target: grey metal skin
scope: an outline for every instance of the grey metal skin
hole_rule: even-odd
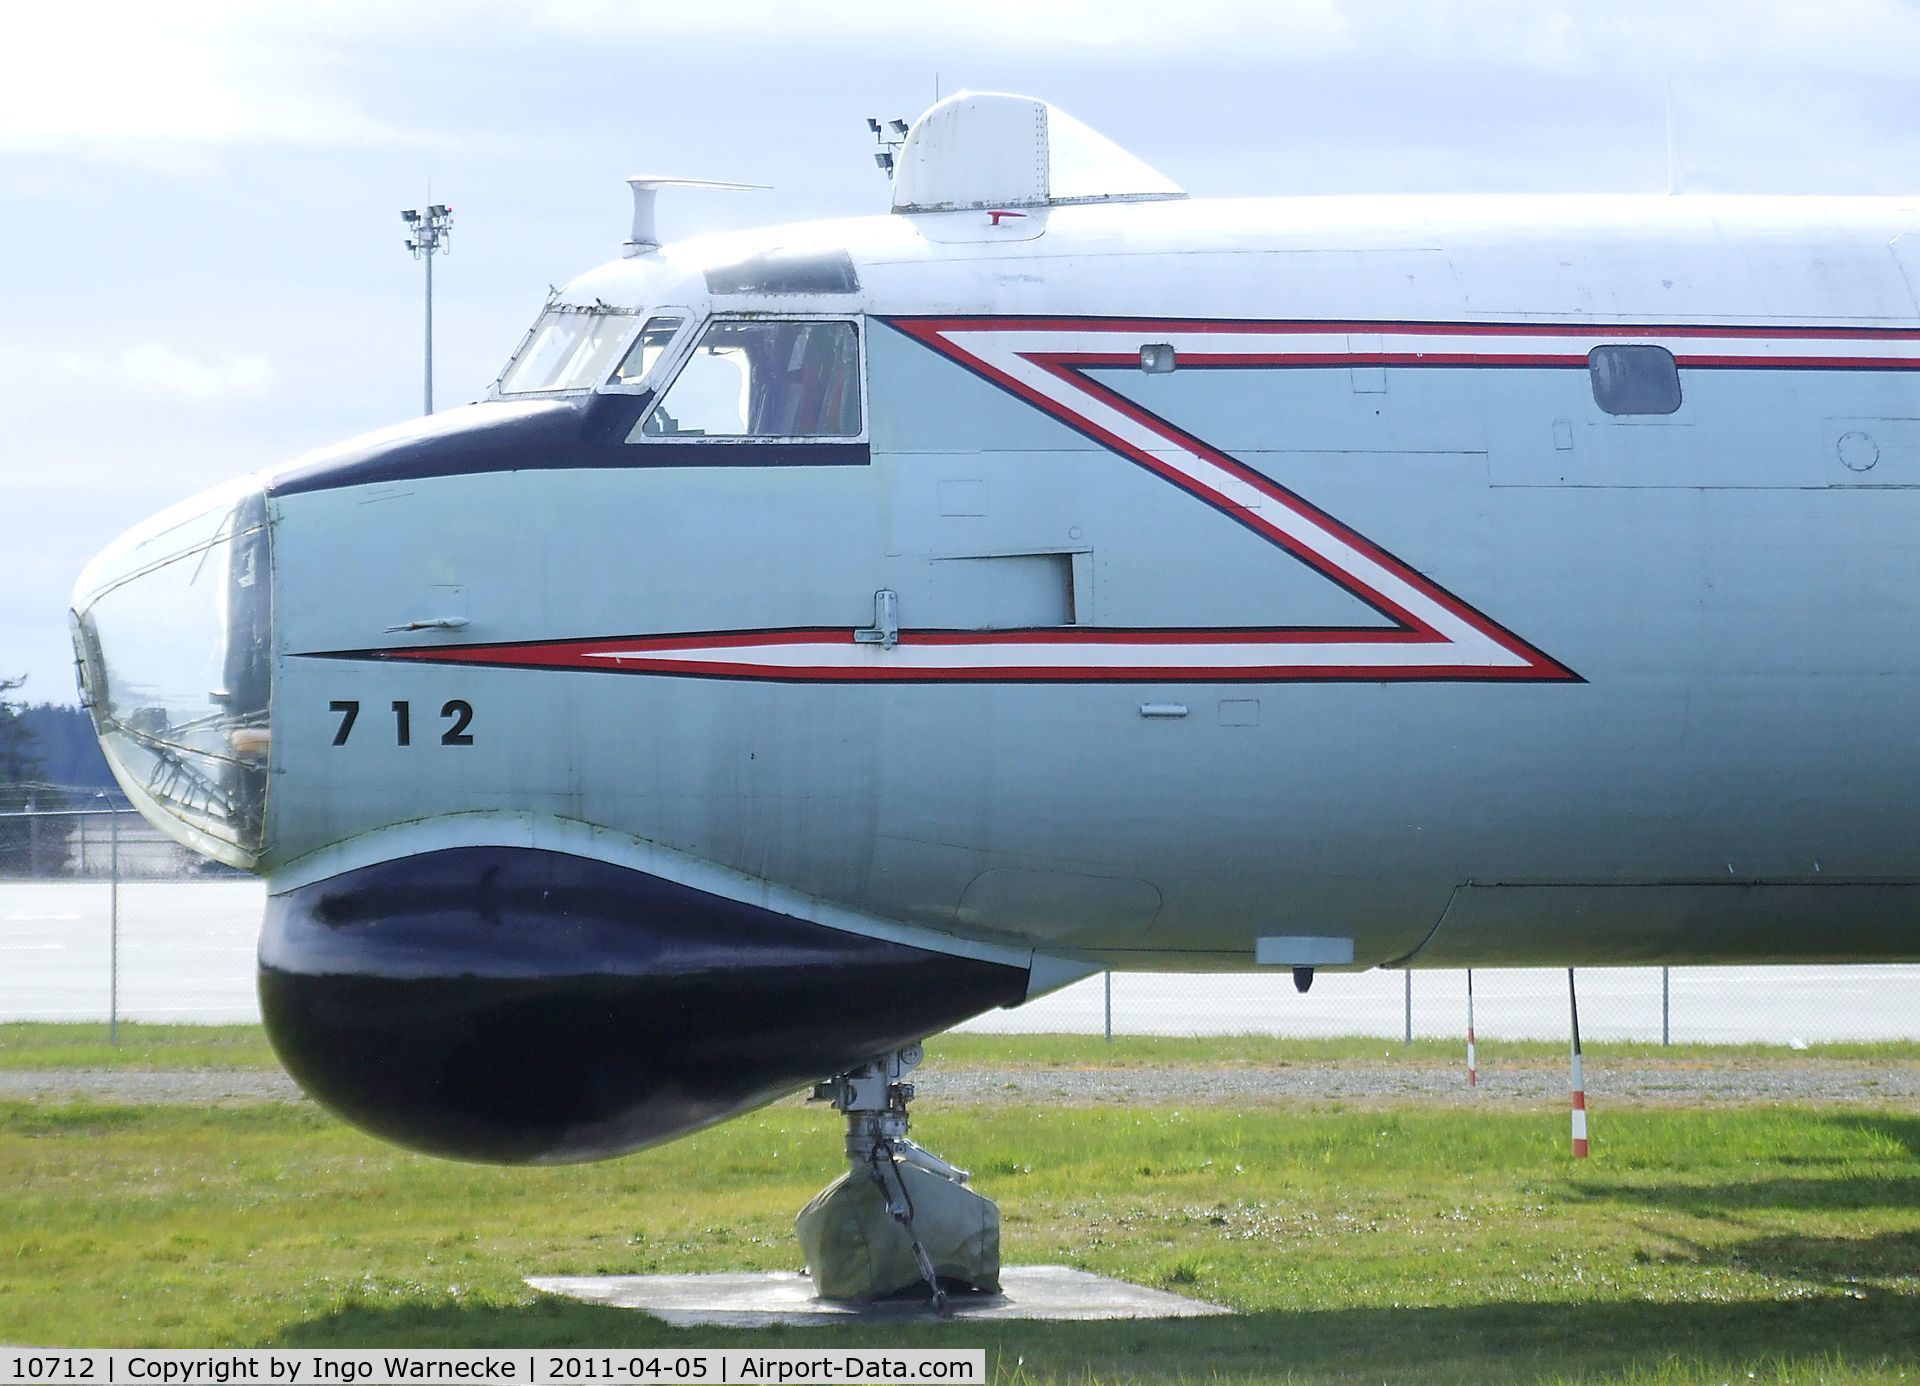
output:
[[[1056,608],[1064,579],[1077,625],[1106,628],[1378,625],[1354,594],[1090,438],[886,323],[927,313],[978,314],[1013,296],[1051,322],[1183,305],[1181,319],[1219,316],[1231,275],[1236,316],[1375,323],[1464,321],[1590,323],[1569,301],[1617,303],[1607,321],[1649,322],[1644,273],[1607,280],[1633,219],[1461,233],[1459,250],[1377,251],[1384,264],[1331,273],[1323,249],[1193,251],[1119,265],[1094,254],[1126,217],[1193,215],[1193,207],[1081,209],[1080,255],[1063,209],[1044,237],[954,263],[855,256],[863,295],[816,305],[862,322],[871,453],[869,465],[651,465],[639,443],[631,466],[437,476],[272,494],[276,596],[273,773],[266,869],[277,888],[383,855],[560,832],[613,861],[663,855],[823,902],[853,923],[1117,968],[1247,969],[1262,936],[1352,938],[1352,966],[1904,959],[1920,956],[1920,851],[1909,810],[1920,750],[1908,724],[1920,671],[1920,451],[1913,376],[1889,369],[1686,369],[1677,413],[1616,420],[1598,410],[1586,369],[1482,366],[1101,370],[1099,382],[1275,479],[1578,675],[1557,682],[1155,680],[888,684],[761,681],[309,657],[338,651],[645,634],[873,625],[875,591],[896,592],[901,630],[1028,627]],[[1872,204],[1814,256],[1833,272],[1784,283],[1724,270],[1765,249],[1761,232],[1672,227],[1644,253],[1702,290],[1660,326],[1780,320],[1916,328],[1916,310]],[[336,748],[329,702],[347,697],[381,717],[390,701],[472,703],[475,744],[457,749],[370,736]],[[1840,438],[1874,430],[1890,441],[1873,472],[1842,465]],[[811,305],[739,294],[707,304],[714,313],[806,312]],[[440,418],[454,432],[524,406],[492,402]],[[465,628],[382,634],[454,604]],[[1382,223],[1318,234],[1341,245],[1389,239]],[[1043,283],[1008,290],[1024,262]]]

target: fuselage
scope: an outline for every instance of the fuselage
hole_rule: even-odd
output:
[[[1058,208],[1005,243],[973,212],[796,229],[765,244],[845,248],[861,287],[838,296],[710,295],[694,266],[746,250],[726,244],[613,263],[565,291],[642,314],[847,316],[866,348],[867,439],[788,445],[586,439],[610,395],[483,405],[425,426],[422,442],[308,463],[273,483],[281,605],[275,852],[285,862],[428,816],[502,814],[590,825],[882,919],[1081,954],[1107,965],[1245,967],[1261,935],[1350,935],[1361,966],[1439,949],[1453,962],[1906,955],[1920,939],[1905,893],[1920,866],[1907,803],[1920,746],[1907,727],[1920,665],[1920,439],[1916,313],[1894,241],[1904,206],[1675,199],[1378,201]],[[1357,573],[1378,548],[1526,645],[1544,668],[1361,661],[1321,675],[1293,647],[1225,658],[1236,630],[1381,631],[1393,623]],[[1224,454],[1344,529],[1312,562],[1257,520],[1285,504],[1270,493],[1202,494],[1098,434],[1121,417],[1108,395],[1171,427],[1139,451],[1179,459],[1184,438]],[[1588,351],[1614,342],[1664,344],[1676,357],[1684,400],[1672,414],[1610,416],[1595,403]],[[1011,635],[992,640],[984,674],[910,659],[917,634],[1056,630],[1082,639],[1122,631],[1142,649],[1037,659]],[[431,718],[451,698],[473,706],[472,745],[439,747],[440,720],[404,755],[385,726],[336,747],[328,703],[350,697],[385,720],[395,699]],[[843,651],[666,665],[651,636],[817,630]],[[1652,889],[1766,924],[1758,940],[1617,927]],[[1123,360],[1175,338],[1174,371],[1094,365],[1037,401],[998,369],[1024,352]],[[1539,915],[1454,945],[1441,921],[1462,888],[1528,887]],[[899,648],[853,644],[881,590],[898,593]],[[384,627],[438,614],[452,600],[472,624],[383,640]],[[309,658],[372,647],[408,656],[453,646],[458,662]],[[1583,888],[1577,914],[1556,918],[1543,889]],[[470,430],[504,435],[468,472]],[[593,667],[628,645],[640,654],[624,674]],[[514,641],[586,643],[516,656]]]
[[[1920,330],[1911,202],[1612,197],[1171,201],[897,215],[695,241],[617,259],[560,290],[549,309],[615,317],[601,370],[582,388],[489,399],[307,458],[263,478],[257,525],[271,551],[270,689],[262,684],[245,841],[211,841],[261,871],[282,903],[368,870],[389,874],[354,896],[375,914],[408,860],[437,860],[436,900],[502,853],[538,852],[974,969],[937,1014],[900,1016],[857,1042],[911,1035],[1098,968],[1912,959],[1920,953],[1920,854],[1909,809],[1920,749],[1909,723],[1920,683]],[[762,374],[775,343],[794,412],[765,434],[763,381],[675,393],[693,359]],[[318,975],[349,938],[319,905],[290,906],[308,942],[280,943]],[[650,322],[660,349],[622,380],[606,372]],[[737,412],[737,434],[688,429],[689,408]]]

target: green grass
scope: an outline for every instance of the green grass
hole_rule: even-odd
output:
[[[109,1042],[109,1027],[104,1024],[56,1023],[0,1023],[0,1069],[103,1068],[274,1068],[278,1066],[261,1028],[256,1025],[227,1025],[121,1023],[118,1046]]]
[[[1287,1038],[1255,1035],[1210,1037],[1117,1036],[1110,1044],[1097,1035],[1051,1034],[1027,1035],[949,1034],[936,1041],[939,1061],[958,1067],[1060,1067],[1237,1066],[1365,1060],[1456,1065],[1462,1060],[1462,1041],[1425,1038],[1413,1044],[1371,1037]],[[122,1023],[119,1046],[110,1045],[105,1024],[0,1023],[0,1069],[87,1067],[166,1068],[274,1068],[278,1065],[259,1027]],[[1674,1062],[1814,1061],[1830,1058],[1920,1063],[1920,1042],[1824,1043],[1801,1051],[1782,1045],[1660,1045],[1637,1042],[1591,1043],[1584,1048],[1597,1059],[1663,1059]],[[1482,1036],[1478,1045],[1481,1062],[1566,1062],[1566,1045],[1557,1041],[1506,1041]]]
[[[1920,1113],[1780,1107],[1596,1112],[1594,1160],[1569,1161],[1564,1113],[1296,1105],[1168,1110],[929,1106],[915,1134],[975,1169],[978,1186],[1002,1203],[1009,1263],[1063,1262],[1219,1301],[1239,1311],[1232,1319],[1112,1324],[926,1324],[884,1329],[672,1330],[644,1316],[534,1295],[521,1275],[795,1268],[792,1213],[837,1171],[838,1129],[830,1113],[791,1102],[632,1159],[585,1167],[500,1170],[413,1157],[353,1133],[311,1108],[273,1104],[215,1109],[0,1103],[0,1341],[70,1345],[813,1345],[859,1343],[984,1346],[1002,1381],[1257,1380],[1619,1380],[1636,1382],[1910,1380],[1920,1377]]]

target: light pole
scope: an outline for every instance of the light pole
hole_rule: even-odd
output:
[[[414,257],[425,262],[425,329],[424,414],[433,413],[433,257],[436,252],[448,249],[453,209],[447,204],[431,204],[424,209],[403,210],[401,215],[408,228],[407,246]]]

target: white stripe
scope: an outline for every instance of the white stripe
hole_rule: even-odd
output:
[[[949,645],[901,644],[890,650],[845,640],[797,640],[783,644],[594,651],[589,658],[651,664],[742,666],[771,673],[808,671],[963,673],[1007,670],[1070,673],[1098,667],[1179,676],[1203,670],[1458,668],[1491,672],[1524,669],[1530,662],[1331,528],[1322,518],[1300,513],[1276,493],[1214,461],[1202,447],[1179,442],[1041,363],[1066,354],[1132,354],[1144,340],[1167,341],[1188,361],[1249,354],[1269,358],[1351,355],[1347,332],[1158,331],[1146,327],[956,328],[941,334],[947,344],[1048,401],[1067,416],[1112,435],[1259,528],[1321,561],[1350,584],[1372,590],[1442,638],[1422,643],[1235,640],[1225,632],[1213,643],[1123,644],[1035,641]],[[1633,336],[1517,331],[1487,336],[1436,328],[1375,335],[1383,353],[1581,357],[1596,345],[1655,343],[1679,356],[1847,356],[1920,361],[1920,339],[1838,341],[1794,336],[1790,329],[1766,338]]]
[[[916,645],[911,640],[890,650],[843,641],[594,652],[591,657],[639,664],[734,665],[774,672],[807,670],[973,672],[1015,669],[1067,673],[1098,667],[1182,675],[1196,668],[1225,670],[1452,667],[1492,671],[1524,668],[1528,662],[1326,526],[1193,447],[1178,442],[1033,359],[1075,354],[1132,354],[1144,340],[1167,341],[1189,362],[1239,355],[1274,359],[1354,356],[1347,331],[1203,331],[1088,325],[1069,328],[957,328],[941,334],[948,344],[1051,402],[1069,416],[1109,433],[1245,517],[1396,605],[1444,639],[1418,644],[1243,641],[1168,645],[1010,642],[1004,644]],[[1625,335],[1618,333],[1552,333],[1525,329],[1489,334],[1449,331],[1444,325],[1394,333],[1374,324],[1369,337],[1383,355],[1577,357],[1605,344],[1657,344],[1685,360],[1711,356],[1865,358],[1896,362],[1920,360],[1920,338],[1839,340],[1794,335],[1790,328],[1770,337]]]
[[[962,332],[948,334],[948,341],[1074,415],[1155,456],[1163,465],[1285,535],[1288,540],[1425,623],[1450,642],[1421,655],[1404,646],[1290,646],[1288,664],[1319,666],[1401,667],[1421,664],[1493,669],[1525,668],[1527,660],[1490,638],[1340,536],[1197,451],[1166,438],[1154,428],[1058,376],[1027,357],[1111,350],[1117,338],[1136,343],[1141,333],[1035,332]],[[1273,335],[1174,334],[1177,349],[1201,356],[1242,351],[1274,351]],[[1345,337],[1321,334],[1311,340],[1344,353]],[[1136,645],[1129,662],[1145,664]],[[1317,347],[1288,343],[1296,351],[1312,351]],[[1088,658],[1089,663],[1112,663],[1111,658]],[[1196,662],[1168,656],[1174,665]],[[1252,662],[1274,664],[1269,657]]]
[[[1588,1138],[1587,1125],[1587,1112],[1583,1109],[1575,1109],[1572,1113],[1572,1135],[1574,1139],[1583,1140]]]
[[[1525,663],[1499,648],[1500,660],[1474,659],[1458,645],[1428,642],[1391,645],[1270,641],[1205,644],[1035,643],[1030,641],[959,645],[918,645],[909,637],[891,651],[847,641],[797,641],[792,644],[590,651],[585,658],[640,663],[699,663],[789,669],[818,668],[872,670],[899,668],[960,671],[1014,668],[1058,669],[1064,672],[1109,667],[1176,673],[1196,668],[1245,669],[1360,666],[1467,667],[1517,666]]]
[[[1834,338],[1796,335],[1789,329],[1763,337],[1618,332],[1532,333],[1521,327],[1509,333],[1448,332],[1445,328],[1399,332],[1374,330],[1367,334],[1379,345],[1366,352],[1355,353],[1349,333],[1311,330],[1260,332],[1161,332],[1138,326],[1108,329],[970,331],[963,329],[944,334],[948,340],[1004,369],[1007,359],[1026,354],[1131,354],[1143,341],[1166,342],[1184,359],[1252,355],[1272,358],[1370,355],[1509,356],[1580,357],[1601,345],[1660,345],[1681,359],[1726,356],[1756,358],[1869,358],[1896,362],[1920,359],[1920,335],[1895,338]]]

